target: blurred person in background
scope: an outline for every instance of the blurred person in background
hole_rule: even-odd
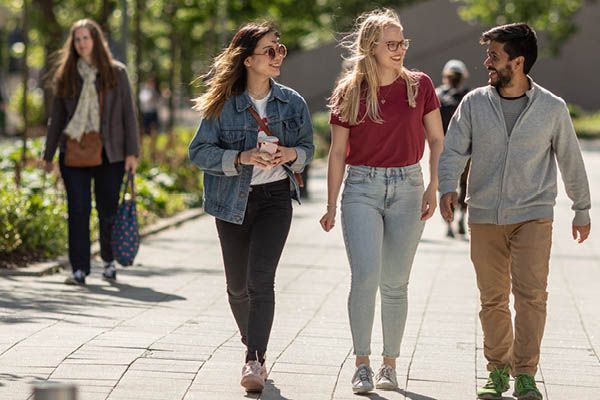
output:
[[[139,92],[139,104],[142,123],[142,131],[145,136],[150,138],[150,158],[154,160],[156,149],[157,136],[160,129],[159,109],[162,99],[155,76],[151,76],[148,80],[141,85]]]
[[[103,278],[112,281],[116,279],[116,267],[110,241],[114,218],[117,211],[123,177],[126,171],[135,174],[138,165],[139,145],[139,133],[136,108],[133,100],[131,86],[125,66],[114,59],[99,25],[90,19],[82,19],[72,25],[58,61],[53,81],[54,87],[54,97],[43,156],[46,172],[52,171],[55,152],[59,147],[59,168],[67,192],[68,214],[68,236],[69,258],[73,273],[66,279],[66,283],[84,285],[91,270],[90,249],[90,217],[92,201],[91,191],[93,182],[95,205],[98,212],[100,235],[100,253],[103,263]],[[100,132],[102,140],[102,158],[101,165],[90,167],[75,167],[65,165],[66,139],[80,140],[88,132]]]
[[[466,65],[460,60],[452,59],[445,64],[442,71],[442,85],[435,89],[441,104],[440,110],[444,132],[445,135],[451,119],[455,111],[458,107],[463,97],[467,94],[469,90],[465,85],[465,81],[468,79],[469,75]],[[466,233],[465,224],[467,209],[467,205],[465,201],[467,187],[467,179],[469,171],[470,161],[466,165],[460,179],[458,200],[461,213],[458,222],[458,234],[463,235]],[[446,236],[453,238],[455,237],[451,222],[447,222],[447,229]]]

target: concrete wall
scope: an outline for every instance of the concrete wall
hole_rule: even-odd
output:
[[[487,73],[482,64],[486,48],[479,45],[478,40],[485,27],[469,24],[460,19],[457,14],[458,3],[445,0],[430,0],[401,10],[400,15],[404,28],[406,37],[414,40],[406,57],[406,66],[423,71],[430,75],[436,85],[440,83],[440,71],[446,61],[452,58],[462,59],[467,65],[471,74],[468,86],[475,87],[487,84]],[[570,102],[591,110],[600,109],[600,23],[600,2],[592,2],[585,5],[576,16],[576,22],[580,30],[564,44],[558,57],[552,59],[539,57],[530,74],[535,81]],[[313,50],[292,54],[285,60],[281,82],[297,90],[305,97],[312,111],[325,110],[326,101],[340,72],[342,50],[333,42]],[[543,39],[540,39],[540,51],[544,46]]]

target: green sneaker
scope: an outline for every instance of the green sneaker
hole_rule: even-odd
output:
[[[507,367],[501,369],[497,368],[490,372],[489,377],[486,384],[482,387],[477,390],[477,395],[478,399],[486,399],[490,400],[498,399],[502,399],[502,393],[506,391],[510,388],[509,383],[509,379],[510,379]]]
[[[515,379],[515,389],[513,395],[515,397],[519,400],[542,400],[543,397],[536,385],[535,379],[533,376],[526,374],[520,374]]]

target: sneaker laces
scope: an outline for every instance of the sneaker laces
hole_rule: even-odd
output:
[[[508,371],[506,367],[501,369],[499,368],[494,369],[490,374],[487,382],[484,388],[493,389],[499,392],[503,392],[508,385],[509,379]]]
[[[364,366],[358,368],[357,372],[359,380],[364,383],[365,382],[370,382],[371,372],[370,372],[368,367]]]
[[[524,392],[533,391],[538,392],[534,377],[528,374],[524,374],[518,376],[515,383],[516,392],[520,393]]]
[[[249,364],[249,366],[253,374],[255,374],[260,375],[261,369],[262,366],[261,366],[260,362],[256,361],[251,361]]]
[[[378,373],[378,379],[383,378],[388,379],[386,380],[393,381],[394,379],[394,369],[390,366],[384,364],[380,369]]]

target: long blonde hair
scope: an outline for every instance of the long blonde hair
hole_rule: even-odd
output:
[[[266,35],[272,32],[279,36],[274,24],[270,22],[259,23],[253,22],[242,26],[233,37],[230,43],[214,60],[209,72],[197,78],[194,82],[202,82],[209,88],[204,94],[197,98],[193,99],[194,104],[193,109],[199,111],[205,118],[215,118],[219,116],[227,99],[233,95],[239,95],[245,91],[247,80],[247,73],[244,62],[254,51],[258,42]]]
[[[350,51],[350,57],[346,61],[346,67],[337,83],[329,102],[329,108],[345,122],[355,125],[364,120],[368,116],[373,122],[383,123],[380,113],[378,99],[379,80],[377,72],[377,66],[373,51],[385,28],[392,26],[403,29],[398,15],[390,9],[377,9],[363,14],[357,18],[354,30],[342,39],[341,46]],[[417,74],[402,66],[400,76],[406,81],[408,102],[410,107],[416,107],[416,99],[418,92],[418,85],[419,79]],[[367,113],[359,119],[359,109],[362,98],[365,99]]]

